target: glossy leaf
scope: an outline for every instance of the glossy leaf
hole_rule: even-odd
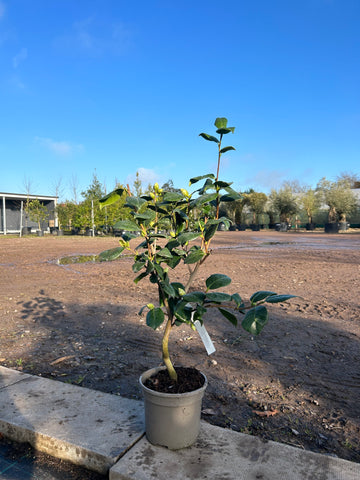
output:
[[[124,247],[117,247],[101,252],[99,255],[99,259],[101,262],[106,261],[112,261],[120,257],[124,249]]]
[[[253,308],[247,312],[242,322],[242,327],[252,335],[257,335],[261,332],[268,320],[268,313],[266,307],[262,305]]]
[[[218,308],[219,312],[228,320],[236,327],[238,321],[236,316],[232,313],[222,308]]]
[[[226,128],[227,128],[227,124],[228,120],[226,117],[217,117],[214,123],[217,129]]]
[[[137,273],[145,266],[146,262],[144,261],[137,261],[139,262],[136,262],[132,265],[132,269],[134,273]]]
[[[215,179],[215,176],[212,174],[205,174],[207,175],[197,176],[199,177],[194,177],[190,179],[189,184],[191,185],[205,178],[208,178]]]
[[[199,237],[200,235],[200,233],[194,232],[188,232],[181,234],[177,239],[177,240],[182,246],[191,241]]]
[[[188,306],[188,302],[184,301],[182,301],[177,304],[174,312],[177,319],[181,321],[186,323],[190,323],[191,322],[192,308]]]
[[[147,314],[146,319],[146,324],[150,327],[155,330],[163,323],[164,319],[165,318],[164,313],[161,308],[157,307],[159,308],[154,308],[150,310]]]
[[[108,205],[110,205],[118,201],[123,195],[126,190],[123,188],[119,188],[110,193],[99,200],[100,209]]]
[[[270,291],[258,291],[251,296],[250,299],[251,304],[254,305],[259,302],[264,300],[268,297],[272,296],[273,295],[278,295],[274,292]]]
[[[202,259],[205,255],[205,254],[200,248],[190,252],[184,260],[184,263],[187,264],[191,264],[196,263]]]
[[[166,247],[164,248],[163,248],[156,253],[157,256],[167,258],[172,258],[172,253]]]
[[[235,150],[235,148],[231,146],[227,146],[227,147],[222,148],[220,151],[221,154],[225,153],[232,150]]]
[[[135,210],[136,211],[138,211],[146,202],[146,200],[140,197],[127,197],[125,206],[126,206]]]
[[[162,202],[177,202],[183,200],[183,195],[175,192],[166,192],[162,200]]]
[[[211,290],[216,289],[227,286],[231,283],[231,278],[226,275],[222,274],[213,274],[206,279],[206,282],[207,290]]]
[[[199,291],[195,291],[193,292],[187,293],[187,294],[183,296],[183,300],[187,301],[188,302],[199,303],[203,303],[205,299],[205,295],[203,292]]]
[[[234,132],[235,127],[234,129],[234,127],[230,127],[228,128],[221,128],[216,130],[216,134],[217,133],[221,135],[227,134],[232,132],[233,134]]]
[[[218,226],[215,224],[208,224],[205,226],[204,233],[204,238],[207,243],[215,234],[217,230]]]
[[[156,217],[156,212],[150,210],[142,213],[138,213],[134,214],[134,218],[141,221],[153,221]]]
[[[131,231],[140,231],[141,229],[136,223],[130,220],[123,220],[116,222],[116,224],[114,225],[114,229],[120,230]]]
[[[214,302],[216,303],[229,302],[232,300],[231,295],[221,292],[208,292],[206,295],[206,301]]]
[[[200,133],[199,136],[200,136],[206,140],[211,141],[218,143],[219,143],[219,142],[218,138],[215,137],[211,135],[204,133]]]
[[[146,277],[148,274],[148,272],[142,272],[139,276],[134,279],[134,283],[136,284],[140,282],[139,281]]]
[[[285,302],[290,299],[293,298],[297,297],[296,295],[284,294],[281,294],[277,295],[273,295],[266,299],[266,302],[269,303],[281,303]]]
[[[217,193],[213,193],[211,194],[206,194],[202,195],[197,198],[193,200],[192,199],[191,205],[194,206],[199,206],[210,202],[218,197],[218,195]]]

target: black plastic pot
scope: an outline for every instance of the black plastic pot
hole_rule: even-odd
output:
[[[284,222],[278,224],[276,224],[275,229],[276,231],[285,232],[288,230],[288,224]]]
[[[250,227],[252,231],[260,231],[260,225],[252,224],[251,223]]]
[[[325,233],[338,233],[339,231],[339,223],[337,222],[333,222],[331,223],[325,223]]]
[[[245,231],[246,229],[246,225],[242,224],[237,224],[236,227],[239,231]]]
[[[307,231],[311,231],[315,230],[315,224],[313,223],[307,223],[305,226],[305,227]]]

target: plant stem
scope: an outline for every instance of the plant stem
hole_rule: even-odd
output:
[[[162,342],[162,348],[163,360],[168,372],[171,379],[177,381],[177,374],[170,359],[168,345],[170,332],[172,327],[172,321],[170,317],[168,317],[164,334]]]

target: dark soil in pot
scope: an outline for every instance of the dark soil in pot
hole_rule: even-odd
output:
[[[201,372],[194,368],[176,367],[175,369],[178,376],[178,381],[176,382],[170,379],[169,375],[166,369],[159,372],[145,381],[145,386],[150,389],[158,392],[167,393],[173,393],[175,394],[195,391],[203,386],[205,381],[204,377]]]

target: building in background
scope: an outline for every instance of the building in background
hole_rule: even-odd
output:
[[[0,192],[0,234],[14,234],[23,232],[25,228],[29,234],[30,229],[35,232],[38,228],[37,222],[31,221],[26,211],[26,203],[36,199],[47,208],[48,214],[47,219],[41,222],[41,229],[44,231],[50,231],[50,228],[54,228],[57,227],[57,217],[56,213],[57,197],[51,196],[33,195],[9,193],[4,193]]]

